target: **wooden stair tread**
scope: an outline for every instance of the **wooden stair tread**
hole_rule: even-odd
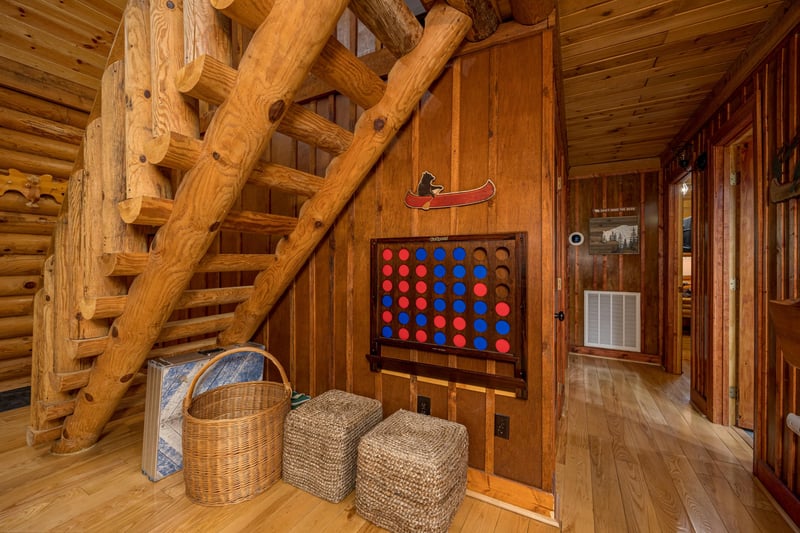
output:
[[[297,218],[251,211],[236,211],[230,210],[217,229],[209,227],[209,231],[222,230],[261,234],[272,234],[281,235],[291,232],[297,224]],[[172,214],[174,201],[169,199],[149,197],[138,197],[122,201],[118,205],[121,217],[128,224],[156,226],[164,225]]]
[[[179,320],[165,323],[154,343],[167,342],[221,331],[230,326],[234,317],[234,313],[222,313],[224,314],[211,315]],[[109,336],[103,336],[86,339],[75,339],[70,343],[73,347],[73,358],[80,359],[96,356],[102,354],[108,346]],[[72,373],[66,373],[62,375],[67,376]]]
[[[352,141],[352,133],[315,113],[297,104],[289,103],[277,127],[277,131],[306,143],[312,145],[336,155],[345,151]],[[183,67],[178,82],[178,89],[185,94],[216,105],[222,104],[229,95],[237,80],[237,70],[210,56],[202,56]]]
[[[176,304],[174,309],[187,309],[236,303],[246,300],[252,294],[253,286],[239,286],[235,287],[212,288],[191,290],[186,290]],[[126,295],[108,296],[82,301],[80,308],[82,318],[91,319],[112,318],[118,316],[123,312],[127,299]]]
[[[233,272],[260,271],[265,269],[275,261],[275,254],[225,254],[208,254],[200,260],[194,272]],[[145,252],[129,252],[127,253],[113,253],[105,254],[100,258],[102,274],[106,276],[129,276],[141,274],[147,264],[149,254]]]

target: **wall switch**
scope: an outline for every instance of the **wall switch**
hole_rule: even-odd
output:
[[[431,411],[431,401],[429,397],[419,395],[417,398],[417,412],[423,414],[430,415]]]
[[[495,423],[494,432],[495,436],[506,439],[509,439],[509,430],[510,420],[508,415],[495,414]]]

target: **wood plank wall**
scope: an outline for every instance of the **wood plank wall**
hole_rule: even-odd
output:
[[[757,239],[752,254],[755,266],[756,316],[754,339],[756,354],[756,390],[755,469],[757,475],[796,522],[800,521],[800,449],[797,438],[785,425],[786,414],[797,411],[800,404],[799,369],[788,364],[776,344],[767,309],[768,300],[800,299],[800,199],[796,198],[777,204],[768,201],[768,182],[772,176],[771,165],[777,149],[793,138],[800,128],[800,27],[796,27],[701,129],[689,141],[694,152],[692,159],[703,151],[711,154],[713,141],[744,113],[752,114],[754,129],[756,181],[754,219]],[[695,236],[693,260],[697,279],[693,279],[693,296],[696,302],[707,301],[707,305],[695,309],[692,336],[700,339],[694,348],[698,353],[702,374],[692,377],[701,380],[702,394],[714,403],[709,419],[723,418],[726,394],[723,377],[727,370],[722,343],[714,337],[716,315],[725,307],[721,292],[714,287],[721,271],[714,261],[719,255],[719,245],[715,239],[725,207],[720,190],[710,170],[693,174],[693,191],[700,207],[694,210]],[[799,153],[795,152],[784,168],[782,182],[788,181],[798,162]],[[669,161],[664,171],[667,182],[679,178],[680,170],[674,161]],[[722,377],[712,379],[706,376],[722,373]]]
[[[655,172],[640,172],[631,174],[577,178],[568,180],[568,233],[580,232],[586,237],[583,245],[569,247],[568,254],[568,321],[570,350],[579,353],[654,363],[661,363],[660,339],[662,334],[659,275],[659,174]],[[641,312],[641,352],[634,352],[602,349],[584,346],[584,294],[585,290],[639,292]],[[630,212],[616,211],[621,208],[634,208],[641,222],[640,254],[594,255],[589,254],[589,218],[626,215]]]
[[[335,387],[382,400],[386,416],[400,408],[415,410],[417,393],[430,397],[432,414],[466,424],[470,437],[469,465],[481,472],[553,492],[555,428],[554,413],[553,332],[554,172],[558,141],[554,140],[553,34],[549,30],[458,57],[448,67],[332,229],[270,317],[263,333],[269,347],[289,370],[295,388],[314,395]],[[529,398],[525,401],[494,391],[390,373],[371,373],[365,357],[369,350],[370,280],[370,238],[515,232],[528,231],[527,341]],[[492,177],[499,191],[489,203],[451,209],[423,211],[406,209],[402,201],[407,190],[414,189],[423,170],[431,171],[450,192],[478,187]],[[358,110],[343,97],[331,96],[314,102],[315,108],[337,122],[354,121]],[[271,158],[278,163],[286,158],[304,163],[299,168],[313,172],[316,154],[306,153],[299,144],[274,141]],[[510,416],[510,440],[495,438],[492,430],[495,412]],[[405,358],[424,360],[427,354],[405,352]],[[552,498],[543,497],[542,510],[552,509]],[[363,33],[353,30],[349,39],[361,40]],[[493,364],[482,362],[481,370]]]

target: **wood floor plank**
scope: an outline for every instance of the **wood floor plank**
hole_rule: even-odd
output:
[[[687,376],[674,376],[652,366],[570,355],[565,413],[561,416],[556,471],[557,499],[563,531],[589,532],[622,531],[698,531],[777,532],[798,530],[786,522],[751,472],[752,451],[744,440],[728,428],[712,425],[690,406]],[[154,483],[141,474],[142,415],[138,415],[112,422],[96,447],[76,456],[52,456],[47,446],[27,447],[24,437],[29,412],[27,408],[0,413],[0,531],[146,531],[151,532],[196,531],[234,532],[248,531],[380,533],[384,531],[356,514],[353,493],[338,504],[329,503],[281,482],[250,501],[224,507],[204,507],[188,501],[181,472]],[[456,514],[450,532],[553,533],[557,528],[467,496]]]

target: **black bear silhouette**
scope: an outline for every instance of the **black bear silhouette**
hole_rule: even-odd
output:
[[[417,196],[429,196],[433,197],[440,193],[445,187],[441,185],[434,185],[433,182],[436,178],[434,175],[427,171],[424,171],[417,187]]]

